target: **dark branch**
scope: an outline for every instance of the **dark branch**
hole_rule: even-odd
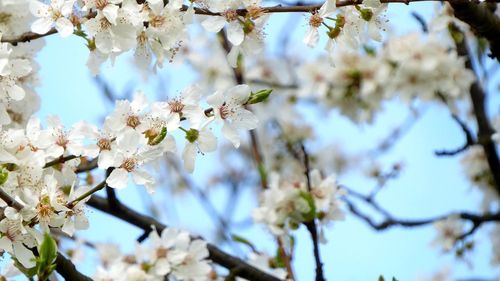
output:
[[[60,253],[58,253],[56,260],[56,270],[65,280],[74,281],[92,281],[92,279],[78,271],[75,266],[70,260],[65,257]]]
[[[466,141],[465,144],[458,148],[454,150],[445,150],[435,151],[435,155],[438,156],[453,156],[460,153],[464,151],[471,146],[475,144],[476,144],[476,142],[471,131],[467,126],[464,121],[460,120],[458,116],[454,115],[452,115],[453,119],[459,124],[466,137]]]
[[[495,132],[491,125],[487,115],[485,105],[486,99],[486,95],[483,89],[477,80],[471,85],[470,92],[470,96],[474,111],[474,115],[478,125],[478,134],[477,141],[482,147],[486,157],[491,173],[492,173],[497,193],[500,194],[500,160],[497,153],[496,146],[491,137]],[[464,56],[466,59],[466,67],[473,71],[470,54],[467,45],[466,38],[464,35],[462,41],[456,42],[457,52],[460,56]],[[497,35],[497,39],[500,40],[500,31]],[[500,21],[497,27],[500,28]]]
[[[316,223],[316,219],[312,219],[312,220],[304,223],[311,236],[313,244],[313,250],[316,266],[316,276],[315,281],[325,281],[323,270],[323,264],[321,260],[319,249],[319,243]],[[304,173],[306,178],[307,188],[310,193],[312,190],[310,175],[309,156],[305,148],[304,144],[301,144],[301,149],[303,153],[304,165],[305,170]]]
[[[470,25],[471,28],[475,31],[478,36],[486,38],[490,44],[490,49],[492,57],[496,58],[499,63],[500,61],[500,19],[491,12],[488,7],[489,3],[475,4],[471,2],[463,1],[465,2],[450,2],[451,6],[453,7],[455,16],[459,19]]]

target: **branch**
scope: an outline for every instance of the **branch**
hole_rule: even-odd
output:
[[[477,143],[475,141],[471,131],[467,126],[464,121],[460,120],[459,117],[454,114],[452,116],[455,121],[459,124],[464,133],[466,137],[466,141],[465,144],[458,148],[454,150],[445,150],[435,151],[435,155],[438,156],[453,156],[460,153],[464,151],[469,147]]]
[[[149,231],[152,225],[154,225],[158,231],[163,231],[167,226],[150,217],[141,214],[122,204],[118,205],[117,208],[111,208],[106,199],[93,194],[87,204],[93,207],[138,227],[145,231]],[[207,246],[209,253],[209,258],[214,262],[230,270],[238,270],[237,275],[248,280],[259,281],[279,281],[279,279],[261,271],[250,265],[244,261],[238,258],[228,254],[222,251],[212,244],[208,243]]]
[[[483,3],[478,5],[466,1],[460,2],[450,2],[450,3],[454,11],[454,16],[466,23],[475,31],[478,36],[486,38],[489,41],[490,45],[491,56],[500,62],[500,19],[491,12],[488,7],[488,3]]]
[[[314,217],[312,220],[304,223],[311,236],[313,244],[313,250],[316,266],[316,276],[315,281],[325,281],[323,274],[323,266],[320,255],[319,248],[318,234],[317,231],[316,220]],[[305,170],[304,173],[306,178],[307,186],[308,191],[311,192],[312,190],[311,182],[310,178],[310,174],[309,157],[304,145],[301,143],[301,149],[303,153],[304,161],[304,166]]]
[[[477,139],[479,144],[481,145],[486,156],[489,167],[493,177],[497,193],[500,194],[500,160],[496,150],[496,146],[491,137],[495,131],[492,127],[488,118],[485,107],[486,95],[483,89],[477,80],[471,85],[470,92],[470,96],[474,111],[474,115],[478,125],[478,135]],[[462,40],[456,43],[458,55],[462,56],[466,58],[466,67],[473,71],[471,60],[471,56],[467,47],[466,37],[464,35]],[[500,37],[500,32],[496,34]]]
[[[382,208],[373,200],[342,185],[342,189],[346,190],[348,194],[358,199],[363,201],[380,213],[384,218],[382,222],[377,222],[372,218],[361,211],[351,201],[347,199],[344,200],[352,214],[353,214],[364,221],[374,229],[380,231],[388,229],[395,226],[410,227],[417,227],[431,224],[437,221],[443,220],[451,216],[456,216],[464,220],[470,221],[473,226],[469,231],[463,234],[460,238],[464,238],[473,233],[484,223],[491,222],[500,222],[500,211],[495,213],[475,214],[466,212],[452,213],[431,218],[425,219],[417,219],[413,220],[409,219],[396,219],[386,210]]]
[[[92,279],[78,271],[75,266],[70,260],[65,257],[60,253],[58,253],[56,260],[56,270],[65,280],[78,281],[92,281]]]

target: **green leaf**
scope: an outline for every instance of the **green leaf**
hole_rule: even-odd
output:
[[[304,221],[306,222],[314,220],[314,219],[316,216],[316,210],[314,200],[312,196],[309,192],[303,191],[301,191],[300,194],[301,197],[307,202],[309,207],[309,211],[307,213],[303,213]]]
[[[57,257],[57,246],[56,242],[49,234],[45,233],[43,240],[38,250],[39,252],[39,256],[36,262],[37,274],[38,280],[47,280],[50,275],[56,268],[55,262]]]
[[[255,247],[254,246],[249,240],[243,237],[236,234],[232,234],[231,237],[233,241],[238,242],[244,244],[248,246],[254,251],[255,251]]]
[[[265,90],[261,90],[255,93],[251,93],[251,94],[247,102],[247,104],[254,104],[262,102],[266,100],[272,92],[274,90],[270,89],[263,89]]]
[[[381,275],[380,275],[378,279],[378,281],[385,281],[384,277]]]
[[[7,181],[8,177],[8,170],[4,169],[5,168],[0,168],[0,185],[2,185]]]

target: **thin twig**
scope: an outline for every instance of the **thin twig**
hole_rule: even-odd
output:
[[[323,266],[320,255],[318,235],[317,231],[316,220],[314,217],[312,220],[304,223],[311,236],[313,244],[313,250],[316,266],[316,276],[315,281],[325,281],[323,270]],[[310,193],[312,190],[310,175],[309,156],[305,148],[304,144],[301,144],[301,149],[303,153],[305,171],[304,172],[306,178],[307,188]]]

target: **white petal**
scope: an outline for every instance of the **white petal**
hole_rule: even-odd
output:
[[[115,188],[120,189],[127,187],[128,183],[128,172],[124,169],[122,168],[118,168],[113,170],[109,177],[106,179],[106,183],[111,187]]]
[[[108,21],[114,25],[116,25],[116,19],[118,14],[118,10],[119,8],[117,5],[109,4],[102,10],[104,16],[108,19]]]
[[[231,141],[235,148],[238,148],[240,145],[240,138],[238,133],[234,127],[229,123],[227,122],[225,122],[223,127],[222,128],[222,133],[224,137],[230,141]]]
[[[217,146],[217,139],[212,132],[207,130],[204,130],[199,133],[198,141],[199,147],[202,152],[211,152],[216,150]]]
[[[251,93],[250,87],[245,84],[241,84],[243,85],[238,85],[229,89],[226,95],[226,96],[231,98],[231,101],[235,104],[240,105],[245,103],[248,99]]]
[[[10,98],[17,101],[22,100],[25,96],[25,92],[23,88],[15,84],[14,84],[9,87],[6,87],[5,89]]]
[[[237,46],[241,44],[243,42],[244,38],[244,32],[242,27],[238,21],[233,21],[229,23],[227,33],[228,39],[232,44]]]
[[[303,41],[307,46],[312,48],[316,46],[319,40],[319,33],[316,27],[310,27],[306,33],[304,37]]]
[[[53,21],[51,18],[47,17],[42,17],[44,18],[40,18],[33,22],[31,26],[31,31],[38,34],[44,34],[48,32],[51,28],[53,23]]]
[[[164,276],[171,272],[171,268],[169,263],[166,258],[161,258],[163,259],[159,259],[156,263],[155,268],[156,275],[157,274],[161,276]]]
[[[223,28],[226,23],[226,22],[225,18],[217,16],[213,16],[209,17],[201,23],[202,25],[207,31],[212,32],[218,32]]]
[[[190,143],[186,143],[182,155],[184,163],[184,168],[190,173],[194,172],[195,161],[197,150],[195,144]]]
[[[49,6],[45,4],[35,0],[34,0],[30,2],[29,8],[31,13],[37,17],[48,17],[49,15],[48,11],[49,7]]]
[[[67,37],[74,33],[73,32],[74,28],[73,29],[73,24],[66,18],[61,17],[61,18],[58,19],[55,24],[56,29],[62,38],[63,37]]]
[[[15,256],[22,265],[27,268],[31,268],[35,266],[34,258],[35,258],[33,253],[26,248],[22,243],[18,242],[14,243],[13,244],[13,251]]]

